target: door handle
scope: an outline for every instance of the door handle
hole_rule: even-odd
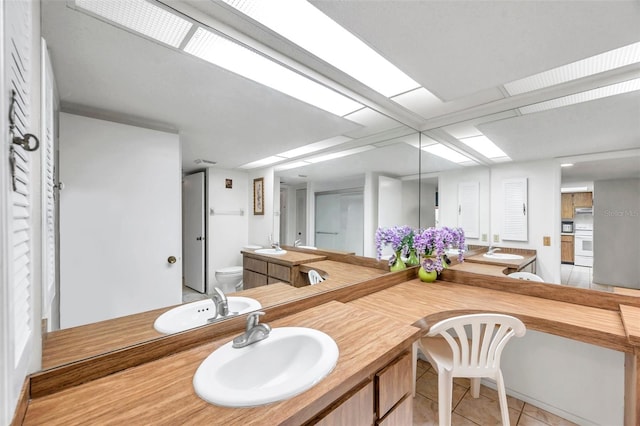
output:
[[[175,256],[169,256],[167,260],[169,264],[175,264],[177,260]]]

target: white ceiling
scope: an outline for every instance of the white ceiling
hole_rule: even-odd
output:
[[[480,130],[498,144],[515,162],[570,156],[575,164],[585,160],[585,165],[563,170],[563,179],[569,180],[590,175],[593,180],[637,172],[640,167],[640,91],[544,112],[496,120],[495,113],[558,96],[556,92],[589,88],[609,78],[640,76],[640,65],[551,89],[506,99],[502,84],[640,40],[640,1],[315,1],[311,2],[356,35],[445,102],[441,107],[410,111],[376,93],[223,4],[205,0],[180,1],[170,0],[163,2],[183,12],[195,10],[200,21],[210,25],[209,16],[301,64],[346,93],[395,120],[373,111],[345,120],[188,55],[130,33],[72,9],[63,1],[42,1],[42,32],[49,46],[63,110],[180,132],[183,147],[183,170],[187,172],[197,169],[194,159],[201,158],[219,162],[215,167],[231,168],[333,136],[344,135],[354,138],[346,147],[377,143],[380,148],[341,159],[280,173],[287,182],[354,175],[366,171],[377,171],[399,176],[414,175],[418,170],[417,150],[397,137],[414,133],[415,129],[439,132],[437,127],[472,119]],[[433,156],[422,164],[423,173],[431,173],[461,167]],[[465,147],[446,137],[444,142],[461,150]],[[385,146],[381,141],[397,138],[398,144]],[[491,162],[473,153],[484,165]]]

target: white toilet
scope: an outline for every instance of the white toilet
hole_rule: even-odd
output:
[[[221,289],[224,293],[230,293],[236,291],[242,290],[243,268],[242,266],[233,266],[221,268],[215,271],[215,277],[218,284]]]
[[[243,266],[231,266],[218,269],[215,272],[215,277],[218,285],[225,294],[242,290],[243,288]],[[242,248],[253,250],[262,248],[262,246],[256,245],[247,245]]]

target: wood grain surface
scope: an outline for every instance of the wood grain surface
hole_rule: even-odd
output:
[[[198,366],[210,353],[231,339],[218,339],[164,358],[43,397],[31,401],[24,420],[24,425],[127,424],[144,424],[165,425],[186,424],[299,425],[320,412],[341,396],[372,376],[409,348],[420,335],[419,329],[355,307],[336,302],[330,302],[270,323],[271,327],[294,326],[311,327],[329,334],[338,344],[340,355],[334,370],[310,390],[284,401],[253,408],[233,409],[208,404],[195,395],[191,381]]]
[[[636,346],[640,346],[640,308],[626,305],[621,305],[620,310],[625,330],[630,343]]]
[[[354,305],[375,312],[381,313],[401,322],[418,325],[426,330],[438,320],[463,313],[491,311],[513,315],[521,319],[529,328],[625,352],[633,352],[633,346],[629,343],[619,310],[610,310],[494,290],[438,280],[434,283],[427,284],[416,279],[350,302]]]

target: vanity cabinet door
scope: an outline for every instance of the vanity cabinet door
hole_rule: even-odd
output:
[[[243,288],[246,289],[267,285],[267,276],[245,269],[244,268],[243,275]]]
[[[376,426],[404,426],[413,424],[413,399],[410,394],[407,394],[399,404],[382,419],[376,422]]]
[[[268,276],[271,278],[275,278],[279,280],[287,283],[291,283],[291,269],[290,267],[272,263],[268,263]]]
[[[375,378],[377,398],[376,403],[376,410],[377,418],[382,420],[406,395],[410,395],[412,391],[412,358],[410,352],[405,354],[376,374]]]
[[[360,387],[339,400],[323,414],[319,420],[315,419],[305,425],[340,426],[346,425],[361,426],[369,426],[373,425],[374,419],[374,411],[373,407],[374,395],[374,386],[372,381],[368,381]]]
[[[255,272],[266,275],[267,273],[267,262],[262,260],[255,259],[250,257],[244,256],[243,261],[243,269],[248,270]]]

